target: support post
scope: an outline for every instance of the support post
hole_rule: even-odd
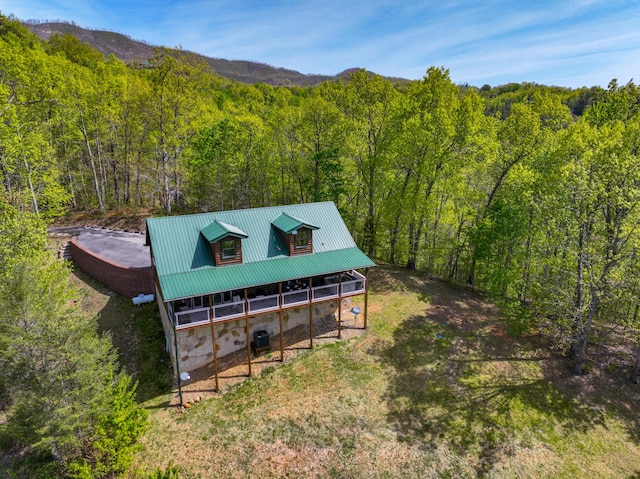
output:
[[[247,290],[245,288],[245,318],[246,322],[245,326],[247,345],[248,369],[248,375],[250,378],[252,374],[251,353],[251,341],[249,333],[250,329],[249,327],[248,304]]]
[[[281,362],[284,362],[284,349],[283,326],[283,307],[282,286],[281,282],[279,287],[280,293],[280,297],[279,320],[279,328],[280,346],[280,350]]]
[[[313,346],[313,299],[312,282],[312,278],[309,278],[309,319],[310,341],[310,347],[312,350]]]
[[[365,271],[365,291],[364,312],[364,329],[367,329],[368,303],[368,292],[369,288],[368,279],[368,274],[369,270],[368,267]]]
[[[176,312],[172,311],[172,318],[174,337],[174,342],[176,362],[176,372],[178,383],[178,388],[180,404],[182,407],[183,403],[183,398],[182,394],[180,373],[179,356],[177,336],[176,321],[175,313]]]
[[[342,309],[341,310],[342,304],[342,292],[341,283],[342,275],[340,275],[339,285],[338,306],[338,338],[340,341],[341,337],[341,323],[342,323],[341,319]]]
[[[213,315],[213,295],[210,295],[210,308],[209,312],[210,320],[210,326],[212,339],[213,355],[213,361],[215,384],[215,391],[219,392],[218,368],[217,361],[217,353],[216,342],[215,327]]]

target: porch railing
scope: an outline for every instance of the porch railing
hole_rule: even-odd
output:
[[[253,313],[259,311],[270,311],[279,309],[280,303],[280,298],[278,293],[273,295],[253,298],[248,300],[248,307],[249,313]]]
[[[304,289],[302,290],[298,290],[287,292],[282,292],[282,301],[283,307],[287,307],[307,303],[309,302],[309,289]]]
[[[175,313],[176,323],[177,326],[191,326],[209,322],[209,308],[199,308],[178,312]]]
[[[312,288],[312,299],[316,301],[319,300],[324,300],[333,298],[338,297],[338,284],[332,284],[328,285],[317,286]]]
[[[341,294],[344,296],[348,296],[357,294],[361,294],[365,290],[365,286],[366,278],[361,274],[356,271],[352,271],[349,273],[343,275],[341,286]]]
[[[347,273],[342,273],[341,279],[337,274],[325,277],[325,284],[299,290],[289,291],[271,295],[253,298],[246,300],[240,300],[234,297],[235,301],[216,304],[211,308],[205,307],[187,310],[174,313],[177,328],[189,327],[208,323],[210,311],[212,311],[214,321],[219,321],[242,317],[246,315],[277,310],[281,307],[286,308],[309,303],[311,295],[311,303],[335,298],[360,294],[365,291],[366,277],[354,270]]]
[[[214,314],[213,318],[215,322],[223,319],[231,319],[237,317],[241,317],[245,315],[245,304],[244,300],[239,300],[241,301],[237,301],[215,305],[214,304],[213,310]]]

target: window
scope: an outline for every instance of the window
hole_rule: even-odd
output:
[[[231,259],[236,257],[236,243],[235,239],[231,238],[232,239],[225,239],[221,241],[222,259]]]
[[[302,230],[298,230],[296,235],[294,235],[295,248],[298,249],[307,248],[308,246],[309,241],[308,230],[304,229],[300,229]]]
[[[232,292],[230,291],[226,291],[228,292],[223,292],[214,294],[214,304],[219,304],[224,303],[231,302],[232,298]]]

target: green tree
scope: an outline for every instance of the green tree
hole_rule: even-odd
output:
[[[400,94],[388,80],[361,70],[351,76],[338,101],[348,119],[347,128],[352,132],[348,142],[348,150],[344,153],[351,158],[357,168],[358,178],[352,188],[356,196],[354,204],[358,210],[361,206],[366,212],[363,223],[353,232],[362,247],[370,256],[375,256],[377,251],[377,232],[381,214],[381,206],[390,193],[387,177],[389,166],[391,140],[395,131],[394,122],[397,117],[398,102]]]
[[[49,39],[50,51],[54,54],[58,53],[64,56],[72,62],[90,68],[96,68],[100,63],[104,62],[104,56],[90,45],[86,42],[82,42],[77,38],[71,34],[62,34],[55,33]]]
[[[325,97],[326,86],[316,90],[308,97],[302,100],[301,104],[287,105],[272,113],[268,119],[269,125],[274,133],[275,143],[279,158],[279,174],[275,179],[279,184],[277,191],[282,203],[333,200],[339,207],[346,192],[345,176],[346,166],[341,155],[346,135],[343,115],[334,102]]]
[[[486,198],[484,204],[479,207],[475,224],[476,231],[472,244],[473,252],[469,275],[467,280],[469,284],[476,284],[476,265],[483,251],[486,251],[487,243],[499,238],[498,232],[488,233],[492,225],[491,215],[495,208],[494,203],[499,192],[510,174],[516,166],[532,161],[544,145],[545,137],[545,132],[542,126],[539,114],[531,104],[519,104],[514,105],[508,118],[500,123],[497,132],[497,136],[499,147],[496,155],[493,160],[487,164],[487,172],[489,176],[487,183]]]
[[[3,435],[21,446],[28,446],[30,456],[57,460],[64,472],[81,477],[105,477],[124,471],[130,464],[137,439],[145,429],[146,413],[137,407],[133,395],[135,390],[126,374],[117,372],[116,356],[109,337],[98,337],[95,321],[79,316],[73,305],[68,279],[69,269],[40,246],[44,232],[43,224],[28,215],[21,215],[4,202],[0,211],[0,224],[14,226],[7,236],[12,242],[9,247],[2,249],[0,280],[0,382],[6,389],[10,402],[7,411],[7,422],[1,426]]]
[[[205,75],[211,68],[195,61],[188,54],[172,55],[167,49],[159,49],[150,62],[150,69],[144,70],[151,86],[151,92],[145,110],[147,118],[151,125],[150,136],[156,161],[155,174],[158,199],[163,210],[169,213],[173,207],[184,200],[184,194],[182,190],[182,157],[191,140],[197,131],[209,121],[213,108],[205,103],[200,95],[207,86]]]
[[[58,164],[49,140],[52,118],[55,114],[58,102],[56,87],[59,83],[60,77],[40,45],[25,35],[16,35],[13,29],[6,28],[0,40],[0,181],[11,203],[48,218],[60,215],[69,197],[60,180]]]
[[[394,150],[400,185],[394,188],[395,198],[399,203],[397,208],[402,214],[391,214],[394,219],[390,244],[390,257],[392,262],[396,261],[397,237],[401,229],[405,230],[406,248],[406,265],[408,269],[416,269],[420,249],[427,235],[428,223],[437,224],[442,204],[434,202],[434,193],[443,175],[452,175],[465,161],[469,162],[476,154],[471,147],[477,130],[485,119],[482,113],[482,104],[476,94],[470,90],[463,95],[450,79],[448,69],[431,67],[423,80],[410,86],[407,95],[406,117],[402,123],[401,133],[397,135]],[[403,218],[405,222],[404,228],[399,227]]]

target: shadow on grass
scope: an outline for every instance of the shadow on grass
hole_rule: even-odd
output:
[[[487,356],[466,340],[464,334],[443,326],[429,317],[414,317],[407,320],[396,330],[393,343],[379,351],[380,358],[395,369],[386,397],[389,411],[388,420],[403,441],[432,450],[444,442],[460,454],[470,453],[478,458],[478,476],[487,472],[496,461],[514,453],[513,446],[515,436],[522,442],[522,430],[535,431],[541,441],[549,443],[560,440],[552,424],[561,425],[561,429],[585,431],[604,422],[604,412],[582,404],[558,391],[537,367],[512,368],[510,362],[537,363],[541,359],[528,357],[514,357],[511,351],[504,351],[506,358],[494,359],[496,348]],[[495,366],[500,361],[509,364]]]
[[[82,272],[77,270],[73,272],[77,278],[99,295],[108,296],[106,303],[96,312],[98,332],[102,334],[110,334],[113,345],[117,351],[120,367],[128,373],[137,382],[136,397],[140,403],[171,391],[172,375],[168,356],[164,349],[165,338],[156,302],[135,306],[131,300],[109,290]]]
[[[514,443],[526,447],[535,440],[550,445],[561,444],[571,432],[586,432],[599,425],[604,425],[606,416],[613,412],[619,415],[630,430],[631,439],[639,441],[636,412],[621,410],[607,392],[586,401],[582,390],[571,386],[572,378],[562,359],[551,354],[548,348],[537,337],[516,339],[507,335],[499,313],[483,296],[465,288],[456,288],[446,284],[389,268],[383,268],[377,273],[383,280],[378,285],[378,292],[393,291],[404,288],[418,294],[421,299],[430,303],[426,313],[407,318],[394,330],[392,342],[378,342],[370,352],[394,369],[385,397],[389,411],[386,419],[403,441],[430,450],[444,444],[458,453],[476,457],[476,474],[483,477],[494,464],[516,453]]]

